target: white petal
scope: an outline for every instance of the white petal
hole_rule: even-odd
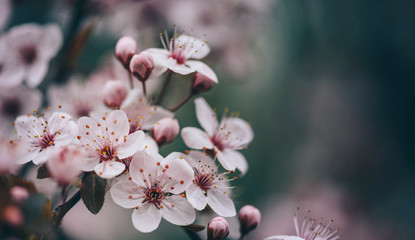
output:
[[[124,208],[134,208],[142,204],[143,192],[139,191],[140,187],[136,182],[127,180],[128,181],[124,181],[118,182],[111,187],[110,192],[111,196],[115,203]]]
[[[186,198],[179,196],[173,195],[167,198],[162,202],[166,202],[160,210],[164,219],[176,225],[185,226],[183,225],[188,225],[193,223],[195,219],[195,213],[194,209],[190,203],[188,202]]]
[[[273,236],[265,238],[264,240],[304,240],[303,238],[295,236],[290,236],[276,235],[278,236]]]
[[[205,165],[210,166],[211,169],[216,169],[216,165],[213,159],[208,156],[204,153],[199,151],[195,151],[194,150],[190,151],[190,152],[188,156],[191,157],[187,159],[191,160],[191,161],[190,165],[196,167],[196,168],[200,166],[198,165]]]
[[[17,86],[22,83],[25,73],[25,69],[22,64],[18,62],[17,63],[11,62],[13,63],[5,62],[2,67],[2,71],[0,73],[0,84],[5,87],[8,87]]]
[[[153,127],[157,122],[164,118],[168,117],[172,118],[174,117],[174,113],[170,111],[159,106],[151,106],[150,109],[151,115],[150,113],[148,117],[146,120],[142,125],[142,128],[145,129],[149,129]]]
[[[42,82],[46,75],[48,68],[49,62],[44,60],[45,59],[36,59],[36,62],[31,65],[31,66],[27,68],[25,75],[26,75],[25,78],[26,82],[29,87],[34,88],[36,87]]]
[[[235,207],[233,201],[229,198],[229,194],[224,192],[212,189],[207,191],[208,205],[219,215],[225,217],[231,217],[236,215],[236,212]]]
[[[143,131],[137,131],[127,136],[126,140],[118,149],[118,155],[119,159],[121,159],[129,157],[136,153],[137,151],[142,150],[144,146],[143,147],[144,137],[145,135]],[[120,141],[124,141],[124,139],[120,139]]]
[[[108,178],[112,178],[122,173],[125,169],[125,165],[122,163],[114,161],[110,161],[108,162],[103,162],[95,166],[94,170],[100,177],[108,179]]]
[[[216,114],[210,107],[204,98],[196,98],[195,101],[196,115],[199,123],[209,136],[212,137],[218,127],[218,123]]]
[[[205,57],[210,53],[210,49],[206,42],[196,38],[186,35],[181,35],[176,39],[175,43],[177,47],[181,45],[186,44],[186,50],[187,52],[187,48],[191,47],[191,53],[190,58],[199,59],[201,59]]]
[[[160,48],[149,48],[144,51],[146,51],[150,53],[160,54],[163,55],[168,56],[169,54],[169,53],[166,49]]]
[[[94,155],[90,157],[85,160],[83,165],[81,169],[84,171],[88,172],[90,171],[94,171],[95,168],[100,162],[99,158],[98,158]]]
[[[235,170],[236,166],[232,158],[233,154],[225,154],[230,152],[228,150],[226,153],[215,148],[216,152],[217,152],[216,155],[218,160],[225,169],[230,171]]]
[[[200,211],[204,209],[206,206],[208,199],[206,195],[205,197],[205,191],[204,191],[199,187],[192,183],[189,186],[186,190],[186,196],[188,200],[192,205],[194,208]]]
[[[79,136],[81,136],[80,140],[82,144],[87,145],[94,150],[101,147],[97,144],[99,143],[94,141],[97,135],[102,135],[103,133],[101,127],[98,127],[98,122],[91,118],[87,117],[81,117],[78,121],[77,126],[78,124],[79,133],[78,131]]]
[[[226,149],[222,152],[225,159],[230,159],[228,160],[232,161],[236,168],[240,170],[242,175],[245,175],[248,170],[248,164],[244,156],[239,152],[234,150]]]
[[[251,142],[253,140],[254,134],[251,127],[247,122],[242,119],[238,118],[223,118],[220,125],[220,128],[225,128],[226,130],[227,131],[231,133],[229,137],[229,144],[238,147],[236,148],[241,148],[245,146]]]
[[[154,231],[159,226],[161,219],[161,212],[152,204],[145,204],[134,210],[132,216],[132,221],[135,228],[141,232],[147,233],[150,232]]]
[[[204,75],[213,81],[213,82],[218,83],[218,79],[216,74],[215,73],[209,66],[204,63],[200,61],[191,60],[187,60],[186,63],[190,68]]]
[[[179,74],[184,75],[190,74],[190,73],[194,72],[194,70],[188,67],[183,64],[178,64],[176,60],[172,58],[169,58],[166,63],[167,68],[168,68],[172,71]]]
[[[213,148],[213,145],[208,135],[208,134],[197,128],[191,127],[184,127],[181,132],[181,136],[185,144],[189,147],[195,149],[203,149],[205,146],[208,150],[209,149]]]
[[[117,138],[121,140],[122,139],[126,136],[128,135],[130,127],[129,124],[127,116],[125,112],[120,110],[115,110],[110,113],[106,118],[106,122],[108,129],[108,133],[112,140]]]
[[[184,154],[177,152],[173,152],[166,157],[162,162],[162,166],[168,165],[169,167],[166,172],[167,175],[178,182],[170,192],[177,194],[185,191],[188,186],[192,181],[194,177],[194,172],[190,165],[186,162]]]
[[[156,153],[154,153],[150,151],[140,151],[135,154],[134,155],[131,161],[129,168],[130,175],[138,184],[142,186],[146,186],[146,184],[143,180],[147,180],[149,174],[150,174],[155,177],[157,167],[156,163],[158,162],[162,162],[164,158],[160,155]],[[143,169],[143,172],[141,172],[141,169]]]
[[[50,150],[51,150],[51,147],[45,149],[43,149],[42,152],[38,152],[38,153],[33,155],[34,158],[32,159],[33,163],[37,165],[42,164],[46,162],[47,162]]]
[[[66,126],[60,130],[60,134],[56,134],[54,138],[55,144],[57,146],[64,146],[71,143],[77,134],[78,132],[78,127],[73,121],[69,121]]]
[[[54,57],[62,45],[63,41],[63,37],[62,32],[60,28],[57,24],[47,24],[49,25],[45,25],[43,30],[44,34],[42,39],[39,43],[39,50],[46,59],[48,60],[53,57]]]
[[[159,152],[158,144],[157,143],[150,135],[146,134],[144,139],[143,144],[145,146],[145,150],[157,153]]]

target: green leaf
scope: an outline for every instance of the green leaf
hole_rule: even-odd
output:
[[[105,195],[105,191],[107,182],[106,179],[101,178],[97,176],[95,172],[88,172],[84,174],[82,179],[81,194],[81,198],[87,208],[91,213],[96,214],[100,211],[104,203]]]
[[[193,224],[185,226],[184,227],[185,229],[190,231],[197,232],[201,231],[205,229],[205,226],[201,225]]]
[[[46,166],[47,165],[43,165],[39,167],[37,173],[37,178],[40,179],[49,178],[51,176]]]

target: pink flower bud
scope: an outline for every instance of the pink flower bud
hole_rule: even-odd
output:
[[[153,126],[152,131],[153,137],[159,145],[170,142],[177,136],[180,130],[179,124],[177,120],[172,118],[164,118],[161,120],[156,124]]]
[[[137,52],[137,44],[135,40],[131,37],[127,36],[123,36],[125,37],[120,38],[117,43],[115,49],[115,55],[127,70],[128,69],[131,59]]]
[[[16,225],[20,225],[23,223],[24,217],[20,209],[15,206],[6,206],[8,207],[4,208],[3,213],[4,220],[11,225],[18,226]]]
[[[76,179],[82,172],[82,168],[84,163],[88,157],[86,150],[80,146],[74,145],[67,145],[67,146],[54,149],[50,154],[48,159],[47,166],[49,172],[52,178],[56,180],[62,184],[66,184],[70,183]]]
[[[225,218],[221,217],[215,217],[209,222],[207,231],[208,235],[208,240],[221,240],[227,237],[229,233],[229,224]]]
[[[242,207],[239,212],[240,230],[242,235],[246,235],[249,232],[254,229],[259,225],[261,217],[261,215],[260,211],[256,208],[250,205],[245,205],[247,206]]]
[[[191,89],[193,94],[197,94],[209,91],[211,89],[214,82],[213,80],[202,74],[197,72],[194,77],[192,81],[192,84]]]
[[[150,53],[144,51],[137,55],[134,55],[130,63],[130,70],[133,75],[139,80],[142,81],[146,81],[149,77],[154,68],[155,64],[154,65],[154,60]]]
[[[105,104],[110,107],[118,110],[124,100],[127,96],[128,92],[127,87],[122,83],[120,81],[112,80],[113,81],[108,81],[104,86],[102,92],[103,90],[103,99]]]
[[[18,203],[20,203],[22,202],[29,197],[29,192],[26,188],[19,186],[15,186],[10,189],[10,194],[12,197],[12,199]]]

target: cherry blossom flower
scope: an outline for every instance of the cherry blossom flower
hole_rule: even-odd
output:
[[[120,110],[115,110],[100,119],[95,119],[87,117],[82,117],[78,120],[79,134],[78,138],[82,144],[86,145],[90,151],[91,155],[83,169],[85,171],[94,171],[103,178],[112,178],[122,173],[128,166],[131,159],[130,157],[137,152],[145,149],[144,140],[144,131],[137,131],[129,135],[129,123],[126,113]]]
[[[205,148],[213,150],[218,160],[226,170],[235,170],[237,167],[244,175],[248,169],[248,165],[244,156],[236,150],[244,149],[252,140],[254,135],[252,129],[246,121],[236,117],[228,117],[224,116],[219,124],[215,113],[203,98],[198,98],[195,100],[196,110],[196,115],[199,123],[206,132],[194,127],[187,127],[182,129],[181,134],[182,138],[187,146],[194,149],[201,149]]]
[[[132,221],[135,228],[142,232],[152,232],[157,228],[162,218],[176,225],[184,226],[193,223],[195,219],[195,212],[192,206],[182,194],[193,179],[193,172],[191,168],[184,159],[184,155],[180,153],[172,153],[163,159],[159,154],[148,152],[140,152],[134,155],[130,167],[130,176],[129,180],[116,183],[110,190],[111,195],[115,203],[125,208],[134,208],[132,216]]]
[[[29,148],[27,148],[28,154],[19,160],[18,163],[23,164],[32,161],[36,164],[41,164],[47,162],[49,152],[55,147],[68,145],[73,141],[78,131],[77,125],[71,120],[71,116],[63,112],[55,112],[49,116],[51,117],[46,116],[42,117],[38,115],[36,116],[30,115],[18,117],[15,122],[16,132],[20,137],[19,142]]]
[[[167,69],[179,74],[186,75],[196,71],[206,76],[216,83],[218,83],[218,78],[211,68],[203,62],[195,60],[188,60],[191,59],[201,59],[208,55],[210,51],[207,41],[203,41],[188,35],[183,34],[176,37],[176,28],[175,32],[170,40],[168,36],[167,31],[165,31],[163,40],[163,34],[160,34],[161,41],[164,47],[164,49],[151,48],[146,50],[152,54],[156,64],[163,66]]]
[[[337,235],[338,229],[332,230],[330,227],[333,221],[332,219],[326,226],[321,222],[317,223],[316,219],[310,218],[305,216],[304,220],[301,226],[300,226],[298,218],[299,209],[294,215],[294,224],[297,236],[286,236],[282,235],[272,236],[265,239],[266,240],[273,240],[271,239],[278,240],[335,240],[341,237]],[[323,218],[320,219],[323,220]]]
[[[194,208],[200,211],[204,209],[207,204],[219,215],[225,217],[231,217],[236,215],[235,207],[233,202],[230,198],[231,188],[228,183],[232,179],[228,179],[225,175],[228,173],[219,173],[215,162],[208,156],[204,153],[197,151],[190,151],[189,156],[186,157],[187,162],[193,167],[194,173],[194,178],[192,182],[186,190],[186,194],[187,198]]]
[[[4,57],[6,59],[3,63],[0,79],[1,84],[5,86],[14,86],[18,85],[24,80],[26,80],[27,85],[32,88],[36,87],[41,83],[47,72],[49,61],[56,55],[62,44],[62,33],[59,27],[55,24],[51,24],[43,26],[35,24],[23,24],[10,29],[4,38],[4,43],[7,50]]]

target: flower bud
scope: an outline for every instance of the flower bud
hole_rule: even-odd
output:
[[[192,94],[197,94],[209,91],[211,89],[214,82],[213,80],[202,74],[198,72],[197,72],[192,80],[192,84],[191,88]]]
[[[76,145],[67,145],[67,146],[54,149],[50,154],[48,159],[47,166],[49,172],[52,178],[56,180],[61,184],[68,184],[74,181],[82,172],[82,167],[88,156],[84,148]]]
[[[254,229],[259,225],[261,217],[260,211],[256,208],[250,205],[243,206],[240,210],[238,215],[240,223],[240,230],[242,235],[246,235],[249,232]]]
[[[131,37],[127,36],[123,36],[125,37],[120,38],[117,43],[115,49],[115,55],[127,70],[128,69],[131,59],[137,52],[137,44],[135,40]]]
[[[172,118],[164,118],[161,120],[156,124],[153,126],[152,131],[153,137],[159,145],[170,142],[177,136],[180,130],[179,124],[177,120]]]
[[[20,203],[22,202],[29,197],[29,193],[28,189],[25,188],[20,186],[15,186],[10,189],[10,194],[12,197],[12,199],[18,203]]]
[[[144,51],[137,55],[134,55],[130,63],[130,70],[133,75],[139,80],[142,81],[146,81],[149,77],[154,68],[155,65],[154,60],[150,53]]]
[[[227,237],[229,233],[229,224],[225,218],[221,217],[215,217],[209,222],[207,232],[208,236],[208,240],[221,240]]]
[[[127,97],[128,91],[125,85],[119,81],[113,80],[112,81],[108,81],[104,86],[102,92],[103,90],[103,98],[104,102],[107,106],[115,109],[119,109],[119,108],[126,97]]]

